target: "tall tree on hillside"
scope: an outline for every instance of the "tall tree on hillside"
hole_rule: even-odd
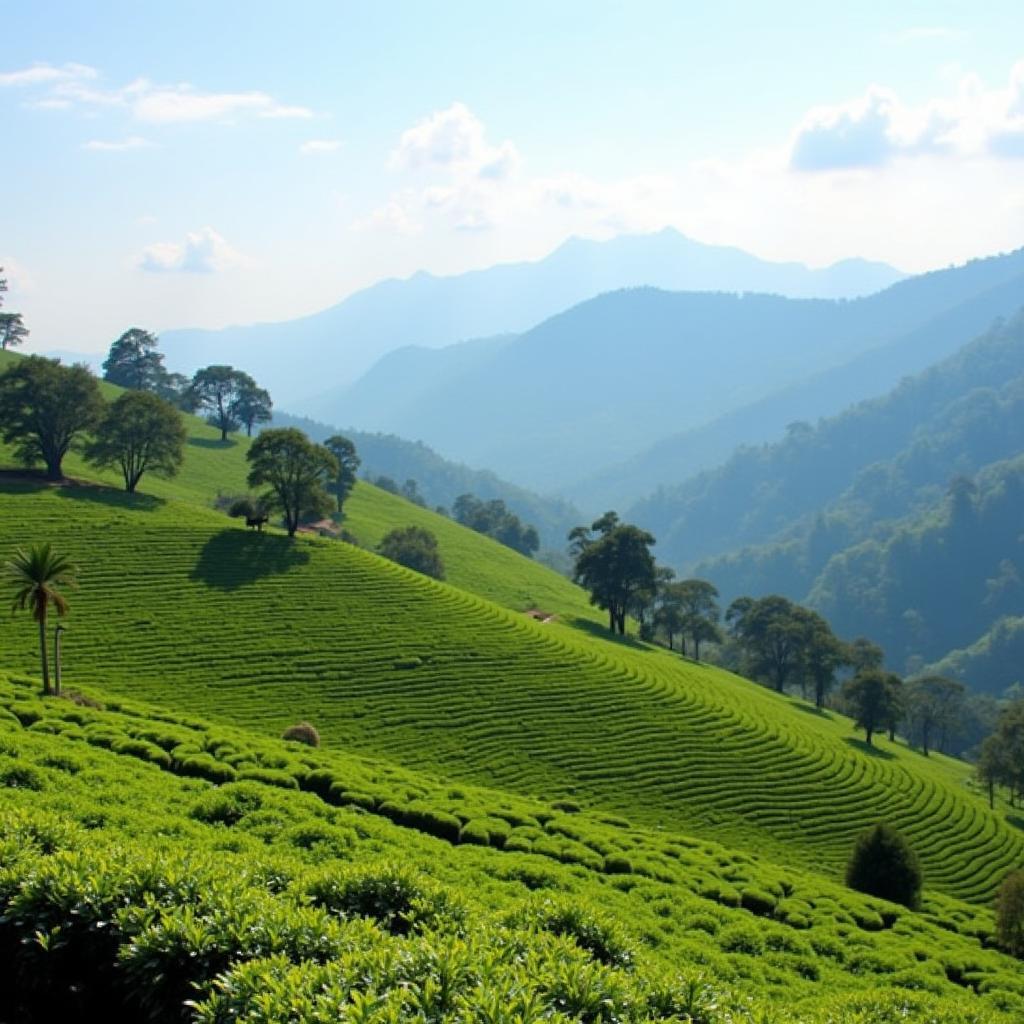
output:
[[[248,486],[255,488],[265,486],[269,488],[264,500],[268,507],[280,507],[289,537],[293,537],[303,516],[326,513],[331,504],[327,488],[339,472],[338,461],[328,449],[312,441],[296,427],[264,430],[246,453],[251,467],[248,477]]]
[[[129,390],[120,395],[109,407],[96,429],[95,436],[86,447],[86,457],[100,467],[118,466],[121,470],[127,492],[134,493],[141,478],[146,471],[165,478],[174,477],[183,462],[186,433],[181,414],[175,406],[150,392]]]
[[[626,615],[631,601],[638,592],[655,589],[656,567],[650,548],[656,541],[652,535],[635,526],[621,523],[614,512],[608,512],[589,527],[576,527],[568,535],[575,555],[574,580],[590,592],[591,603],[608,611],[610,630],[624,636]]]
[[[393,529],[384,536],[377,548],[379,554],[401,565],[440,580],[445,579],[445,569],[436,538],[432,532],[420,526],[412,525]]]
[[[336,498],[338,516],[342,514],[344,502],[354,488],[357,478],[357,472],[361,463],[354,444],[350,439],[336,434],[327,438],[323,445],[335,456],[338,463],[338,472],[329,486],[329,490]]]
[[[747,656],[751,670],[756,677],[766,679],[778,693],[784,692],[787,682],[800,664],[811,627],[810,613],[781,595],[772,595],[758,599],[743,597],[736,599],[726,611],[726,620],[730,625],[732,634]]]
[[[908,681],[906,692],[907,704],[907,714],[911,727],[920,738],[923,755],[928,756],[936,733],[942,734],[958,721],[962,711],[966,693],[965,685],[936,675]]]
[[[803,655],[803,668],[814,687],[815,699],[815,706],[819,709],[823,708],[826,697],[835,684],[836,673],[840,667],[849,663],[849,646],[842,643],[834,634],[828,623],[823,617],[812,611],[807,611],[808,626]]]
[[[221,439],[226,441],[228,433],[238,429],[239,421],[234,412],[234,407],[249,376],[227,365],[212,365],[196,372],[192,379],[187,396],[188,403],[193,411],[205,410],[208,414],[208,422],[221,431]]]
[[[267,390],[259,387],[251,376],[240,372],[237,396],[232,403],[230,411],[231,417],[245,427],[247,436],[251,437],[253,428],[256,424],[270,422],[273,408],[271,397]]]
[[[76,586],[76,568],[68,558],[54,551],[48,542],[31,547],[27,552],[20,550],[4,566],[8,581],[14,588],[13,610],[29,610],[38,625],[43,695],[52,695],[47,645],[47,621],[51,604],[59,617],[67,613],[69,604],[59,588]]]
[[[111,346],[107,358],[103,364],[103,376],[106,381],[128,389],[144,391],[158,391],[167,375],[163,365],[163,355],[155,350],[159,340],[151,332],[134,327],[124,332]]]
[[[22,314],[0,312],[0,351],[20,345],[30,332],[24,326]],[[0,277],[0,310],[3,305],[3,295],[8,289],[7,278]],[[0,266],[0,276],[4,270]]]
[[[678,598],[683,616],[682,634],[692,645],[694,660],[700,661],[700,645],[705,642],[718,642],[722,635],[718,625],[721,613],[718,602],[719,593],[716,587],[708,581],[697,579],[688,579],[672,585],[672,589]]]
[[[875,732],[888,726],[893,719],[899,694],[894,685],[892,675],[877,669],[869,669],[858,673],[844,685],[842,695],[854,718],[856,726],[865,730],[867,746],[872,746],[872,738]]]
[[[847,664],[856,672],[882,668],[884,661],[884,654],[883,649],[865,637],[858,637],[849,643],[847,654]]]
[[[14,444],[17,457],[28,466],[42,460],[50,480],[62,480],[62,461],[68,451],[81,440],[82,435],[93,428],[102,413],[103,403],[96,380],[85,365],[63,366],[58,361],[36,356],[27,356],[0,375],[0,435],[6,443]]]

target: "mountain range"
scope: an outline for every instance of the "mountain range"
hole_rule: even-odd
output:
[[[795,297],[847,298],[875,292],[904,276],[887,264],[851,259],[817,271],[798,263],[767,262],[736,248],[701,244],[669,228],[655,234],[620,236],[605,242],[573,238],[539,261],[502,264],[449,277],[420,272],[407,279],[384,280],[319,313],[286,322],[234,326],[219,330],[181,329],[160,332],[169,368],[186,374],[213,361],[243,367],[293,413],[323,418],[331,411],[324,401],[308,402],[329,387],[351,383],[389,351],[412,344],[433,348],[468,339],[526,330],[547,318],[602,292],[647,284],[669,290],[765,292]]]

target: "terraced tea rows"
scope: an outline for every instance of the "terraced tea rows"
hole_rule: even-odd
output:
[[[0,676],[0,852],[5,868],[0,903],[0,948],[14,968],[0,974],[0,1005],[32,1005],[39,1021],[76,1015],[117,1021],[140,1020],[139,1012],[118,1012],[142,999],[145,1019],[161,1024],[194,1019],[179,1001],[210,999],[217,971],[255,972],[256,999],[230,983],[217,1015],[199,1020],[344,1020],[350,988],[373,989],[377,949],[390,965],[403,964],[398,991],[410,1002],[437,995],[436,981],[477,999],[475,978],[495,980],[481,964],[515,932],[516,963],[526,960],[514,988],[536,991],[533,1016],[501,1015],[494,1006],[457,1017],[503,1024],[551,1019],[701,1020],[708,1024],[755,1019],[762,1004],[780,1024],[829,1024],[850,1020],[1003,1024],[1024,1008],[1024,992],[1014,962],[991,948],[992,913],[929,894],[922,914],[864,897],[794,868],[780,869],[717,845],[584,813],[570,813],[483,789],[451,790],[450,784],[379,762],[262,737],[131,702],[108,707],[36,697],[37,682]],[[492,823],[517,821],[547,837],[544,856],[526,856],[512,839],[481,845],[468,822],[457,845],[385,820],[411,796],[452,802]],[[301,978],[338,959],[360,969],[330,1012],[313,1013]],[[320,783],[328,776],[378,789],[383,803],[324,800]],[[592,862],[554,855],[554,839],[566,835],[618,853]],[[224,772],[239,780],[216,785],[204,780]],[[319,980],[318,1000],[333,991]],[[567,1016],[550,1018],[549,1003]],[[869,1005],[876,1016],[854,1016]],[[281,965],[291,972],[282,989]]]
[[[45,536],[80,561],[83,574],[64,648],[67,678],[275,734],[300,717],[316,722],[330,747],[363,752],[436,773],[552,800],[564,796],[642,824],[707,835],[788,862],[837,873],[856,831],[883,816],[908,833],[923,857],[929,886],[966,899],[987,899],[1001,876],[1024,857],[1022,838],[964,786],[966,767],[886,745],[872,755],[858,748],[847,722],[809,714],[804,707],[721,672],[686,664],[666,653],[588,638],[565,626],[539,625],[467,593],[424,579],[347,545],[249,534],[209,512],[85,489],[43,490],[6,486],[0,494],[0,536],[11,546]],[[23,619],[3,623],[3,660],[30,671],[36,660],[32,623]]]

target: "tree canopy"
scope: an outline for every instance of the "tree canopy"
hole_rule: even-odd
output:
[[[532,556],[539,548],[540,542],[537,530],[524,522],[508,508],[502,499],[482,500],[470,493],[463,493],[456,498],[452,508],[452,515],[457,522],[490,537],[528,557]]]
[[[860,833],[847,866],[846,877],[847,885],[855,890],[913,908],[918,905],[922,883],[922,874],[918,858],[903,835],[886,824],[880,823]]]
[[[184,448],[187,436],[181,414],[171,403],[148,391],[126,391],[111,404],[96,428],[94,437],[86,446],[86,457],[99,467],[119,466],[127,491],[132,494],[144,473],[149,472],[168,479],[178,472],[184,457]]]
[[[855,720],[856,726],[865,730],[866,743],[871,747],[873,734],[877,731],[894,725],[901,715],[902,709],[901,681],[898,676],[876,669],[868,669],[858,673],[844,684],[842,692],[843,699]]]
[[[106,381],[128,389],[144,391],[157,391],[163,384],[167,375],[163,365],[163,355],[156,351],[158,340],[154,334],[141,328],[133,327],[126,331],[111,345],[107,359],[103,363],[103,376]]]
[[[282,512],[289,537],[294,535],[303,516],[321,514],[329,509],[331,502],[326,486],[338,473],[338,461],[328,449],[313,442],[297,428],[279,428],[263,431],[248,450],[247,457],[251,467],[248,477],[248,485],[253,488],[266,486],[268,490],[263,499],[268,507],[278,507]]]
[[[27,552],[20,550],[4,566],[8,582],[14,588],[13,610],[29,610],[38,625],[43,693],[49,696],[53,691],[51,687],[46,632],[49,609],[51,605],[60,617],[68,612],[68,603],[60,588],[72,588],[76,586],[76,568],[67,557],[55,551],[48,542],[31,547]]]
[[[650,547],[655,544],[655,537],[636,526],[621,523],[616,513],[608,512],[589,527],[576,527],[569,533],[570,549],[575,557],[574,580],[590,592],[591,603],[608,611],[610,630],[624,636],[626,618],[631,602],[639,592],[656,590],[656,566]]]
[[[335,434],[327,438],[323,445],[335,456],[338,463],[338,472],[328,489],[336,498],[338,515],[341,515],[344,502],[354,487],[357,479],[356,474],[361,463],[354,444],[351,440],[344,436]]]
[[[0,351],[20,345],[30,332],[24,326],[22,314],[6,312],[0,312]],[[0,276],[0,310],[3,305],[3,294],[8,291],[7,279]],[[0,267],[0,275],[4,269]]]
[[[254,423],[269,421],[272,406],[269,394],[258,386],[251,376],[243,371],[224,365],[212,365],[195,372],[184,398],[193,411],[204,410],[208,413],[208,422],[221,431],[221,439],[226,441],[228,433],[238,430],[241,425],[245,425],[250,434]]]
[[[14,444],[16,456],[27,466],[42,461],[51,480],[61,480],[63,459],[72,446],[80,443],[84,434],[95,426],[103,410],[103,403],[96,380],[85,365],[62,366],[59,361],[38,356],[27,356],[0,374],[0,435],[6,443]]]
[[[389,531],[382,539],[377,548],[379,554],[401,565],[440,580],[445,579],[445,569],[436,538],[432,532],[421,526],[410,525]]]

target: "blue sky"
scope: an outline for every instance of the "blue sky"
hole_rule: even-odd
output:
[[[131,324],[156,329],[288,318],[315,311],[382,277],[427,270],[449,273],[508,260],[538,258],[572,234],[599,237],[672,225],[700,240],[741,246],[763,257],[823,264],[856,254],[918,271],[1024,245],[1024,13],[1019,2],[862,4],[792,3],[359,3],[39,3],[1,10],[0,106],[7,152],[0,178],[0,260],[10,281],[7,308],[24,312],[34,347],[99,351]]]

